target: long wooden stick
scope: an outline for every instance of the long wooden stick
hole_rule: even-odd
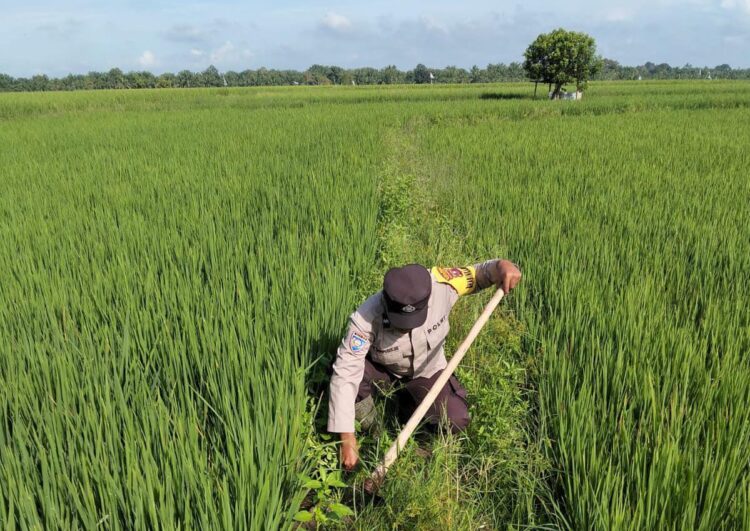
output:
[[[382,461],[371,475],[365,487],[367,490],[374,491],[380,486],[387,472],[426,413],[450,378],[472,344],[505,294],[502,289],[498,289],[484,309],[482,313],[472,327],[468,334],[426,396],[416,409],[385,455]]]

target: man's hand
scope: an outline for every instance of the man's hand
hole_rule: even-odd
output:
[[[520,270],[510,260],[500,260],[497,264],[498,271],[497,274],[497,279],[496,286],[501,289],[507,294],[519,283],[522,277]]]
[[[358,447],[355,435],[354,433],[340,433],[341,441],[341,448],[340,452],[342,465],[348,471],[352,471],[358,463]]]

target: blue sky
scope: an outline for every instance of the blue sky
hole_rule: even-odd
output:
[[[728,63],[735,67],[750,67],[750,0],[637,0],[612,2],[591,0],[544,0],[527,2],[379,0],[363,2],[305,1],[281,0],[276,2],[165,0],[64,0],[0,0],[0,72],[20,76],[44,73],[55,76],[118,67],[126,71],[146,69],[156,73],[185,69],[202,70],[212,63],[220,70],[266,67],[304,69],[313,63],[381,67],[391,64],[410,69],[419,62],[438,67],[519,61],[525,48],[538,33],[561,27],[588,32],[597,40],[600,54],[627,64],[641,64],[648,61],[701,66]]]

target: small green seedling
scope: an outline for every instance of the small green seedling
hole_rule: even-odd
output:
[[[355,514],[348,506],[340,503],[337,488],[346,488],[347,484],[342,481],[340,471],[331,472],[324,465],[315,470],[320,479],[313,479],[307,476],[300,476],[301,483],[303,488],[312,490],[314,494],[314,504],[310,509],[297,512],[293,520],[303,523],[315,522],[316,529],[323,525],[342,521],[346,518]]]

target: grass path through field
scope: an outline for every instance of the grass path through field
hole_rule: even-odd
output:
[[[533,347],[523,340],[523,327],[507,309],[500,309],[484,330],[458,371],[458,376],[468,389],[473,423],[466,433],[458,436],[442,434],[431,441],[432,457],[419,457],[411,444],[390,472],[383,493],[384,505],[375,507],[367,506],[357,514],[356,524],[359,529],[469,529],[506,527],[510,522],[520,525],[539,524],[545,517],[539,502],[547,497],[543,481],[546,465],[533,433],[533,404],[536,399],[529,382],[534,363]],[[451,220],[439,212],[431,181],[444,170],[420,153],[421,132],[430,125],[423,119],[412,116],[388,131],[385,143],[389,154],[383,165],[380,193],[378,260],[370,284],[371,290],[378,290],[384,270],[392,266],[413,262],[425,265],[463,265],[491,257],[462,254],[462,235],[454,230]],[[458,303],[452,314],[448,353],[453,352],[476,318],[490,294],[484,294],[468,297]],[[398,426],[392,426],[375,440],[364,439],[363,458],[375,462],[397,433]]]

